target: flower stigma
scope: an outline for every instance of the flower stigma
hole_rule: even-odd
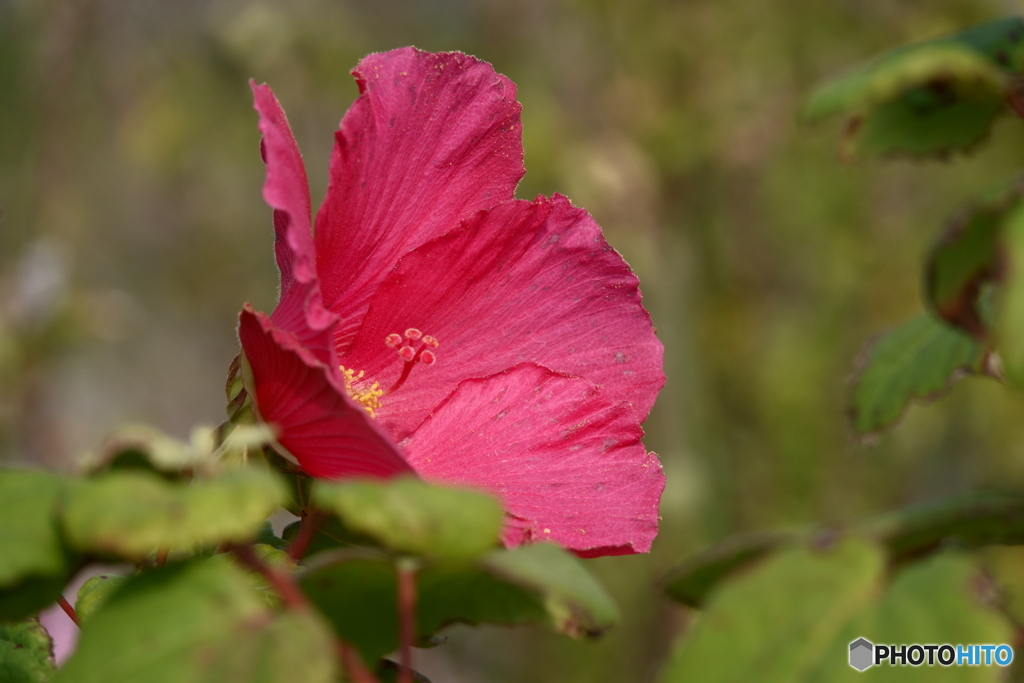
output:
[[[343,366],[339,366],[342,373],[347,394],[364,408],[371,418],[375,418],[375,410],[380,408],[381,404],[380,399],[385,393],[380,387],[378,382],[373,382],[368,388],[358,388],[354,386],[361,382],[366,374],[363,370],[357,373],[352,369],[348,369]]]
[[[396,382],[381,395],[386,395],[394,392],[404,384],[411,372],[413,367],[418,363],[428,366],[434,364],[437,359],[435,351],[439,346],[438,340],[430,335],[424,335],[421,330],[412,327],[405,330],[404,334],[392,333],[385,338],[385,345],[396,350],[404,364],[402,373]]]

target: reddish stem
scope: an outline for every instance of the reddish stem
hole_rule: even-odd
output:
[[[72,605],[61,595],[57,600],[58,604],[72,621],[81,629],[81,624],[76,612]]]
[[[379,683],[378,679],[365,666],[359,653],[355,651],[353,647],[341,640],[337,640],[337,651],[343,667],[354,683]]]
[[[416,565],[410,561],[399,561],[397,566],[398,590],[397,597],[398,601],[400,641],[400,666],[398,678],[398,683],[413,683],[412,652],[412,645],[415,640],[416,577]]]
[[[315,534],[321,518],[315,510],[308,513],[304,513],[301,519],[299,530],[294,540],[288,548],[288,553],[293,561],[299,562],[304,554]]]
[[[231,546],[230,551],[240,562],[264,576],[281,596],[286,608],[294,610],[308,610],[308,604],[304,595],[288,574],[274,569],[265,563],[255,552],[251,546]],[[354,683],[379,683],[378,679],[367,669],[358,653],[349,645],[341,640],[337,640],[337,652],[342,665]]]
[[[264,576],[281,598],[286,608],[298,611],[307,609],[307,602],[304,595],[292,579],[290,575],[274,569],[265,563],[255,552],[251,546],[231,546],[231,553],[243,564]]]
[[[163,548],[158,551],[155,561],[155,565],[158,567],[163,567],[165,564],[169,553],[169,549]]]

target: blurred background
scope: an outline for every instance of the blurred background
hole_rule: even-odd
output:
[[[1007,115],[978,154],[941,163],[838,159],[839,120],[813,129],[800,123],[799,110],[815,84],[889,48],[1021,10],[1017,3],[991,0],[388,0],[177,0],[0,0],[0,459],[67,467],[119,423],[143,421],[185,438],[194,425],[221,422],[227,366],[237,351],[236,314],[244,301],[270,311],[277,295],[271,216],[260,195],[263,172],[248,78],[269,82],[287,111],[306,160],[314,198],[323,197],[333,130],[357,92],[348,72],[365,53],[406,45],[474,53],[517,82],[522,103],[527,174],[517,196],[562,192],[592,212],[641,278],[647,304],[666,348],[667,385],[647,426],[647,446],[661,455],[668,478],[661,534],[651,555],[591,562],[623,607],[623,624],[593,644],[526,630],[454,628],[450,642],[422,656],[423,671],[439,681],[650,681],[688,615],[652,588],[657,578],[686,555],[736,532],[842,520],[971,490],[1024,486],[1024,422],[1015,398],[991,380],[969,379],[931,408],[912,407],[898,430],[868,447],[851,442],[843,411],[846,384],[864,340],[919,311],[920,261],[944,220],[971,197],[999,186],[1024,167],[1024,125]]]

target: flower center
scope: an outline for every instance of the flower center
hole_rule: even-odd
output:
[[[385,390],[381,389],[379,383],[375,381],[367,387],[360,388],[359,385],[369,381],[365,376],[365,372],[339,366],[343,376],[346,391],[351,398],[362,406],[372,418],[376,418],[375,411],[381,407],[381,398],[398,390],[405,382],[416,364],[431,365],[437,361],[435,350],[439,345],[438,339],[429,335],[425,335],[416,328],[408,328],[403,335],[392,333],[385,338],[385,344],[389,347],[394,348],[403,362],[403,368],[399,377],[392,386]]]
[[[340,366],[344,381],[346,391],[351,398],[362,406],[372,418],[375,418],[375,410],[381,407],[380,398],[385,392],[379,388],[379,382],[373,382],[369,387],[357,389],[356,385],[361,383],[365,375],[364,370],[357,373],[353,370]]]

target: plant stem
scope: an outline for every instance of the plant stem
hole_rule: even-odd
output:
[[[417,597],[416,592],[416,581],[417,565],[414,559],[402,559],[397,562],[397,593],[400,640],[400,666],[398,678],[398,683],[413,683],[412,652],[412,645],[415,640],[416,630],[415,610]]]
[[[316,531],[320,521],[320,516],[316,510],[303,514],[301,519],[298,533],[288,549],[288,553],[293,561],[298,562],[304,554]]]
[[[61,595],[58,598],[57,602],[58,604],[72,621],[81,629],[81,624],[76,612],[72,605]]]
[[[165,565],[169,552],[169,550],[165,548],[158,549],[158,552],[155,561],[155,566],[159,567],[163,567]]]
[[[286,608],[291,610],[300,611],[308,609],[308,604],[304,595],[292,579],[290,575],[275,569],[266,564],[255,552],[251,546],[231,546],[231,553],[243,564],[265,577],[281,598]]]
[[[359,653],[355,651],[353,647],[342,640],[337,640],[337,650],[339,658],[345,670],[349,675],[354,683],[379,683],[378,679],[365,666]]]
[[[230,551],[241,563],[264,576],[280,596],[286,608],[297,611],[309,609],[308,603],[304,595],[288,574],[274,569],[264,562],[248,544],[243,546],[231,546]],[[339,639],[337,643],[337,652],[343,667],[354,683],[379,683],[378,679],[367,669],[358,653],[350,645]]]

